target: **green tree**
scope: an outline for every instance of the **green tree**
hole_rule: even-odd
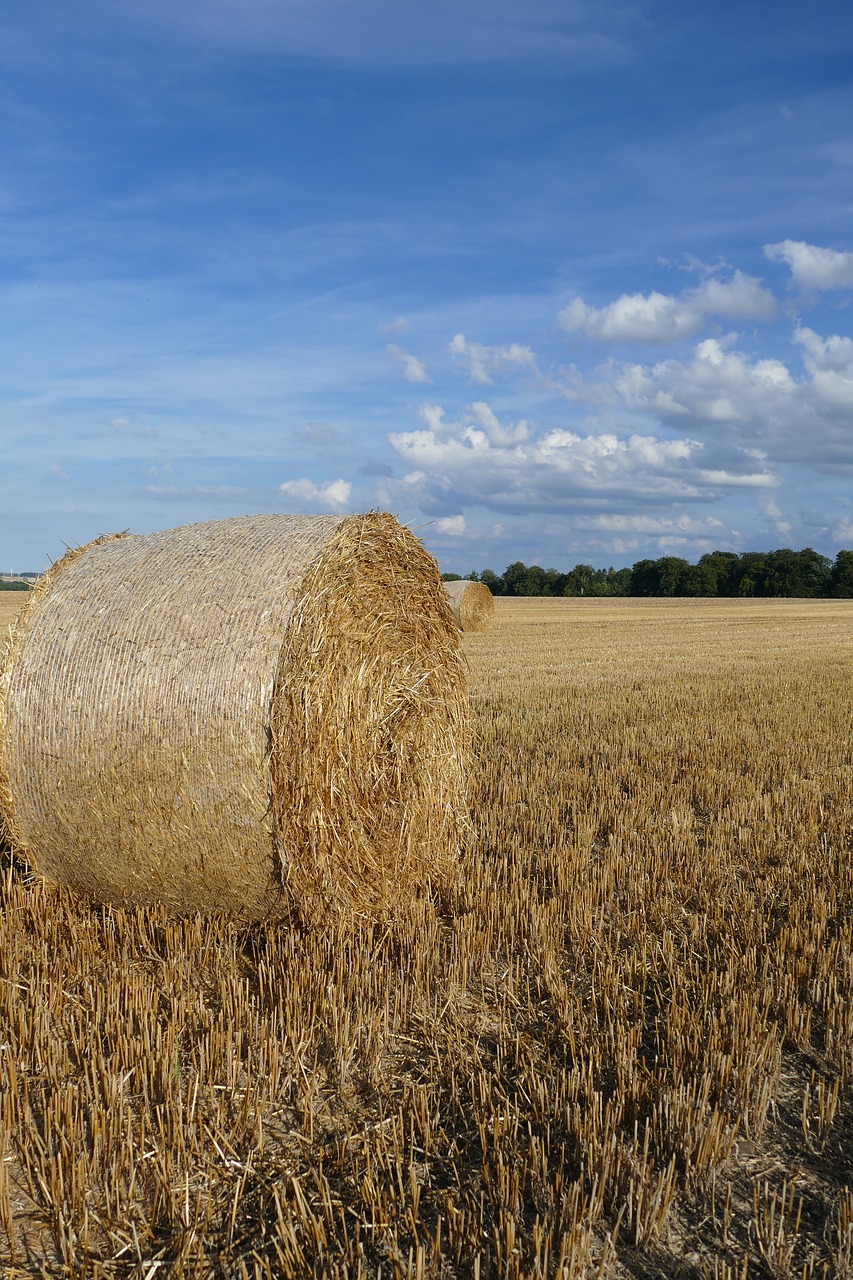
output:
[[[505,594],[505,588],[504,579],[492,570],[488,568],[481,572],[479,580],[489,587],[489,589],[493,595],[501,595]]]
[[[738,594],[738,584],[739,576],[738,571],[739,557],[736,552],[714,551],[700,556],[699,565],[703,567],[709,575],[709,589],[705,594],[712,596],[732,596]]]
[[[605,576],[601,570],[596,570],[591,565],[580,563],[567,573],[562,593],[567,596],[598,595],[604,593],[600,590],[601,580]]]
[[[631,575],[630,595],[635,596],[651,596],[659,594],[659,585],[658,562],[650,559],[642,559],[633,565]]]
[[[659,562],[659,570],[660,594],[667,596],[680,596],[686,594],[686,585],[692,566],[683,558],[671,556],[664,556]]]
[[[839,550],[832,569],[829,589],[832,596],[836,598],[843,598],[848,599],[853,598],[853,550]]]
[[[767,553],[764,557],[763,569],[756,579],[757,594],[764,596],[809,598],[823,595],[829,589],[832,571],[832,562],[809,547],[797,552],[787,547]]]
[[[681,557],[666,556],[656,560],[641,560],[633,566],[631,582],[631,595],[665,596],[670,597],[688,594],[687,588],[690,581],[690,572],[694,567]]]
[[[630,567],[624,567],[616,570],[611,566],[607,572],[608,594],[615,596],[626,596],[630,594],[632,578],[632,571]]]
[[[764,594],[761,586],[763,579],[766,557],[764,553],[752,552],[741,553],[733,579],[735,590],[734,594],[743,597],[749,597]]]
[[[537,593],[528,590],[530,569],[523,562],[519,561],[506,566],[503,576],[504,594],[508,596],[524,596]]]

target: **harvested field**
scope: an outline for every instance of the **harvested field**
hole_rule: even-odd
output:
[[[6,637],[9,627],[13,625],[23,605],[29,597],[29,592],[9,591],[0,591],[0,641]]]
[[[466,636],[475,718],[474,834],[458,886],[432,907],[422,902],[393,923],[300,932],[270,923],[241,929],[216,916],[170,921],[157,910],[94,909],[9,867],[0,918],[0,1254],[9,1275],[125,1276],[604,1277],[849,1277],[853,1264],[853,602],[498,601],[491,632]]]

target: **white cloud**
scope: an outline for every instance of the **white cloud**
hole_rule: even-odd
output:
[[[602,366],[588,398],[597,404],[602,398],[602,389],[615,391],[625,406],[671,428],[703,435],[721,445],[725,440],[762,461],[761,449],[770,459],[803,462],[824,467],[853,467],[853,437],[849,428],[853,406],[853,340],[835,335],[825,339],[809,329],[799,328],[793,336],[803,350],[804,376],[795,377],[786,364],[777,358],[756,358],[734,349],[735,336],[706,339],[696,344],[691,359],[667,360],[648,365],[636,363]],[[584,386],[575,379],[571,390],[574,399],[583,398]]]
[[[530,434],[530,427],[526,420],[522,419],[517,423],[508,427],[502,425],[488,404],[482,401],[477,401],[470,406],[469,411],[471,419],[478,429],[484,433],[490,443],[497,445],[507,445],[521,443],[527,440]]]
[[[768,472],[744,473],[733,473],[729,471],[720,469],[704,469],[700,472],[701,478],[710,485],[728,488],[736,487],[755,488],[769,488],[776,487],[779,482],[776,476]]]
[[[478,401],[457,421],[448,421],[439,405],[426,406],[421,418],[433,424],[423,429],[390,434],[388,440],[410,470],[404,479],[409,503],[414,496],[426,513],[447,517],[462,508],[480,506],[496,513],[621,513],[637,503],[671,505],[676,503],[717,499],[722,490],[769,484],[756,469],[755,460],[730,447],[724,454],[726,468],[715,466],[717,456],[694,439],[682,436],[671,439],[639,432],[624,433],[608,430],[585,434],[560,426],[538,431],[531,423],[501,423],[489,405]]]
[[[447,349],[454,363],[467,369],[470,383],[483,384],[492,384],[494,375],[499,376],[518,371],[536,371],[536,358],[531,348],[517,343],[506,346],[487,346],[468,341],[462,333],[454,335]]]
[[[676,298],[653,291],[649,294],[625,295],[601,308],[590,307],[578,296],[559,313],[560,325],[569,333],[584,332],[596,339],[604,341],[663,342],[693,335],[699,327],[702,318]]]
[[[802,327],[795,332],[795,339],[804,349],[804,363],[810,375],[812,393],[826,406],[833,406],[844,415],[853,415],[853,339],[836,335],[823,339],[811,329]]]
[[[776,299],[758,280],[736,269],[730,281],[723,281],[711,276],[697,288],[686,295],[689,302],[703,315],[713,315],[736,319],[770,321],[775,317],[777,309]]]
[[[814,291],[823,291],[841,288],[853,288],[853,252],[842,252],[813,245],[806,242],[787,239],[778,243],[764,245],[763,253],[769,260],[787,263],[790,270],[793,282],[805,290]]]
[[[432,381],[420,359],[408,352],[397,344],[388,344],[385,348],[385,353],[401,366],[404,378],[409,382],[418,383],[428,383]]]
[[[466,523],[464,515],[459,514],[454,516],[440,518],[436,520],[434,526],[436,531],[451,537],[460,537],[464,535],[466,531]]]
[[[582,332],[599,341],[614,342],[664,343],[695,336],[710,315],[741,319],[772,320],[776,310],[775,300],[758,279],[736,270],[728,282],[710,276],[695,288],[676,296],[653,291],[648,294],[627,294],[600,308],[591,307],[578,296],[559,313],[559,322],[566,331],[572,333]]]
[[[283,482],[279,487],[279,491],[286,496],[294,499],[301,504],[329,509],[334,512],[341,512],[347,509],[351,493],[352,485],[341,478],[319,486],[306,477],[295,480]]]

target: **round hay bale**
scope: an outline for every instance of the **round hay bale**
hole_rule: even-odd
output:
[[[222,908],[247,920],[288,915],[294,906],[310,921],[332,913],[378,913],[450,875],[465,817],[465,784],[468,714],[464,667],[457,630],[435,563],[411,532],[385,513],[349,517],[269,515],[196,524],[149,535],[108,537],[68,553],[38,585],[10,640],[0,678],[0,795],[11,842],[42,873],[104,902],[165,905],[177,912]]]
[[[492,595],[486,584],[470,580],[458,580],[443,583],[459,630],[470,632],[487,632],[492,625],[494,618],[494,603]]]

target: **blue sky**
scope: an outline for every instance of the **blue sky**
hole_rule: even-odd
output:
[[[629,564],[644,556],[810,545],[831,556],[853,540],[853,11],[841,3],[519,0],[66,0],[10,0],[0,15],[0,566],[38,570],[69,546],[121,528],[143,531],[248,512],[390,510],[416,528],[445,570],[500,569],[515,558],[550,566]]]

